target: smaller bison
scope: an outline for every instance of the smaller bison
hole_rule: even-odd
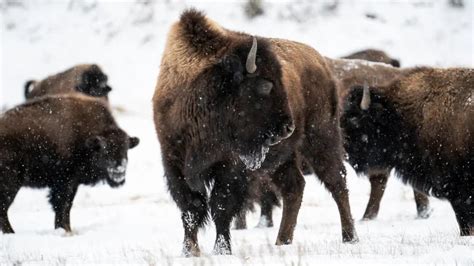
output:
[[[448,200],[451,204],[456,216],[462,236],[474,235],[474,180],[472,175],[474,171],[474,107],[472,99],[474,92],[474,69],[446,69],[419,68],[413,70],[405,76],[387,86],[367,87],[356,86],[350,91],[344,114],[341,119],[347,140],[358,145],[351,145],[348,153],[361,155],[349,158],[357,172],[365,172],[369,169],[395,169],[403,181],[407,182],[420,192]]]
[[[128,150],[138,145],[139,139],[135,137],[129,137],[123,130],[119,128],[106,105],[103,101],[90,97],[77,94],[73,95],[50,96],[32,100],[3,113],[0,118],[0,230],[4,233],[15,233],[9,222],[7,212],[21,186],[37,188],[50,188],[49,200],[55,213],[55,228],[62,228],[68,232],[71,232],[70,219],[70,211],[79,185],[94,185],[101,181],[105,181],[112,187],[117,187],[124,184],[127,164],[127,154]]]
[[[104,97],[106,100],[108,94],[112,89],[107,83],[108,79],[107,75],[102,71],[100,67],[95,64],[81,64],[73,67],[62,72],[48,77],[40,81],[31,80],[26,82],[24,94],[27,100],[39,97],[46,95],[61,94],[72,92],[78,92],[95,97]]]
[[[369,86],[385,86],[396,80],[401,78],[414,70],[410,68],[403,69],[391,67],[390,65],[363,60],[353,59],[334,59],[325,57],[337,82],[338,92],[342,110],[346,101],[350,90],[354,86],[360,84],[365,84]],[[381,200],[383,196],[391,169],[392,168],[378,169],[367,168],[367,171],[359,172],[368,176],[371,186],[370,198],[363,216],[363,220],[371,220],[377,218]],[[429,200],[427,196],[415,190],[414,195],[418,217],[424,219],[429,218],[433,209],[429,206]],[[354,158],[367,156],[367,154],[361,154],[361,151],[352,148],[359,145],[359,140],[355,140],[346,138],[344,145],[349,157]],[[358,163],[357,160],[348,160],[353,167]],[[341,119],[341,126],[343,130],[347,125]]]
[[[360,51],[359,51],[343,57],[340,58],[345,59],[359,59],[374,62],[379,62],[391,65],[398,68],[401,66],[399,60],[391,58],[388,54],[383,51],[375,49],[368,49]]]

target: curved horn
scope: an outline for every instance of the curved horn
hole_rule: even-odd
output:
[[[246,63],[246,69],[248,73],[253,73],[255,72],[257,68],[256,63],[257,43],[257,40],[254,36],[252,46],[249,52]]]
[[[370,93],[369,87],[367,83],[365,83],[363,89],[363,96],[360,104],[360,108],[363,110],[367,110],[369,107],[371,102]]]

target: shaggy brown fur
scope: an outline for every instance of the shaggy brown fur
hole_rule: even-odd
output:
[[[405,69],[395,68],[386,64],[369,62],[365,60],[351,59],[334,59],[326,57],[326,60],[336,80],[338,89],[340,108],[342,108],[349,92],[352,87],[357,85],[378,86],[385,86],[414,70],[410,68]],[[363,219],[376,219],[380,204],[386,185],[389,175],[391,169],[370,169],[364,174],[368,175],[371,185],[371,193]],[[421,218],[428,218],[432,210],[429,206],[429,201],[428,197],[414,190],[414,193],[418,216]],[[346,143],[346,145],[351,145],[351,143]]]
[[[343,105],[350,90],[353,86],[365,84],[371,86],[387,85],[413,70],[396,68],[384,63],[376,63],[358,59],[335,59],[324,57],[336,81],[339,98],[339,106],[342,112]],[[380,204],[391,169],[369,169],[365,174],[368,176],[371,184],[371,193],[363,219],[376,219]],[[266,206],[271,203],[275,206],[276,191],[264,183],[253,182],[252,184],[264,190],[255,197],[253,201],[265,205],[261,209],[261,222],[259,226],[267,225],[271,226],[273,224],[271,218],[272,208]],[[419,218],[428,218],[432,210],[429,206],[429,201],[428,197],[421,193],[414,190],[415,200]],[[245,219],[242,213],[236,221],[236,229],[244,229]],[[302,165],[302,169],[305,175],[312,174],[312,170],[303,160]],[[250,203],[248,203],[249,211],[254,206]],[[346,143],[346,145],[351,145],[351,143]]]
[[[283,198],[283,215],[276,244],[291,244],[304,188],[304,179],[299,169],[301,155],[307,160],[334,197],[339,208],[344,241],[357,241],[350,210],[342,160],[342,146],[338,120],[337,92],[324,58],[309,46],[286,40],[258,37],[257,72],[250,74],[244,70],[245,61],[252,45],[252,37],[246,34],[225,30],[198,12],[191,10],[183,13],[180,21],[172,26],[168,37],[153,101],[155,125],[160,143],[165,173],[171,194],[181,210],[185,232],[184,251],[186,255],[198,255],[197,230],[204,224],[209,206],[217,231],[215,251],[221,254],[231,253],[229,228],[231,220],[241,209],[247,193],[248,175],[260,176],[269,175],[280,190]],[[274,86],[269,95],[261,94],[261,85],[270,83]],[[209,205],[205,185],[213,183]],[[259,156],[261,165],[254,165],[255,154]],[[279,141],[274,142],[273,137],[278,137]]]
[[[107,77],[100,68],[100,67],[94,64],[83,64],[75,66],[60,73],[52,75],[40,81],[31,80],[25,83],[25,99],[31,99],[47,95],[62,94],[72,92],[80,92],[92,96],[107,99],[108,93],[112,90],[110,86],[107,85]]]
[[[356,52],[355,52],[347,56],[346,56],[340,58],[347,59],[358,59],[365,60],[373,62],[379,62],[391,65],[398,68],[401,66],[399,60],[391,58],[388,54],[383,51],[375,49],[368,49]]]
[[[138,138],[131,138],[117,126],[106,104],[95,98],[77,94],[40,97],[18,106],[0,115],[0,230],[5,233],[14,233],[8,219],[7,212],[17,193],[22,186],[27,186],[37,188],[50,188],[50,202],[55,213],[55,227],[71,231],[70,220],[70,212],[73,200],[80,184],[93,185],[101,181],[107,182],[110,186],[115,187],[122,185],[125,181],[125,173],[128,149],[138,145]]]
[[[345,112],[341,120],[346,135],[349,141],[359,139],[365,136],[366,142],[357,141],[358,145],[351,148],[367,155],[363,157],[348,159],[357,161],[356,171],[365,171],[369,168],[395,168],[403,180],[413,185],[417,190],[448,200],[454,209],[462,235],[474,235],[474,209],[471,202],[474,197],[474,180],[472,176],[474,169],[474,106],[472,102],[474,91],[474,70],[458,68],[448,69],[419,68],[412,71],[402,78],[385,87],[371,87],[370,92],[370,104],[367,110],[361,110],[362,88],[357,86],[349,94]]]

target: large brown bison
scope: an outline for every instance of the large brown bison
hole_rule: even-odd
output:
[[[107,75],[102,71],[100,67],[95,64],[81,64],[70,68],[62,72],[50,76],[40,81],[30,80],[26,82],[24,93],[26,99],[31,99],[47,95],[62,94],[72,92],[79,92],[90,96],[99,97],[104,97],[106,100],[108,94],[112,89],[107,83],[108,79]]]
[[[344,114],[341,119],[348,141],[358,144],[350,146],[349,154],[364,155],[353,158],[355,170],[359,172],[365,172],[369,169],[384,169],[395,168],[401,178],[420,191],[449,201],[453,207],[460,229],[461,235],[474,235],[474,180],[472,176],[474,172],[474,106],[472,100],[474,92],[474,69],[443,69],[419,68],[387,86],[370,88],[357,86],[350,92]]]
[[[138,138],[130,137],[121,129],[117,125],[106,105],[103,101],[90,97],[77,94],[73,95],[50,96],[39,98],[13,108],[0,116],[0,230],[4,233],[14,233],[9,221],[7,212],[17,193],[22,186],[37,188],[50,188],[49,200],[55,213],[55,228],[63,228],[70,233],[70,212],[77,189],[81,184],[93,185],[101,181],[107,182],[111,187],[117,187],[124,184],[127,164],[127,151],[139,144]]]
[[[305,182],[300,170],[301,157],[309,162],[318,176],[332,194],[339,208],[344,242],[357,240],[350,209],[345,179],[345,170],[342,162],[343,150],[339,126],[338,104],[336,88],[324,59],[318,52],[306,45],[286,40],[257,37],[224,29],[196,10],[188,10],[182,14],[180,21],[173,25],[168,36],[153,100],[155,126],[160,143],[166,179],[171,194],[181,211],[184,230],[183,250],[185,255],[200,255],[197,232],[204,225],[209,208],[216,227],[216,238],[214,251],[219,254],[231,254],[229,226],[233,217],[241,210],[248,191],[248,177],[268,175],[281,192],[283,200],[283,214],[276,245],[291,244],[303,193]]]
[[[347,59],[359,59],[374,62],[379,62],[391,65],[398,68],[401,66],[399,60],[391,58],[388,54],[383,51],[375,49],[367,49],[359,51],[358,51],[346,56],[340,58]]]

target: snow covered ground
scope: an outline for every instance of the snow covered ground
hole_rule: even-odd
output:
[[[23,101],[23,84],[27,79],[44,77],[78,63],[97,62],[109,76],[113,91],[110,98],[113,105],[125,108],[126,112],[117,114],[118,122],[132,135],[140,137],[141,144],[131,152],[126,185],[118,189],[111,189],[105,185],[80,188],[72,210],[73,236],[66,235],[63,231],[53,229],[53,213],[47,202],[45,190],[21,189],[9,213],[16,235],[0,235],[0,265],[40,264],[49,265],[106,263],[117,264],[177,265],[266,264],[270,265],[341,264],[443,264],[474,265],[474,237],[460,237],[453,212],[446,202],[432,199],[433,215],[429,220],[415,220],[416,212],[412,190],[393,178],[389,181],[378,219],[370,222],[360,221],[369,195],[369,184],[366,179],[357,177],[349,166],[348,182],[352,210],[360,240],[357,244],[342,244],[337,208],[331,197],[313,176],[308,177],[293,246],[274,247],[281,211],[275,213],[275,229],[256,229],[258,213],[249,215],[250,230],[232,231],[233,256],[211,256],[215,231],[211,223],[199,236],[203,256],[199,258],[183,258],[180,253],[183,234],[179,212],[165,188],[159,146],[151,117],[151,101],[167,30],[185,7],[197,7],[226,27],[260,35],[293,39],[312,45],[324,55],[336,57],[366,47],[380,48],[401,59],[402,66],[422,65],[474,67],[473,2],[467,0],[463,9],[449,8],[446,0],[404,1],[342,1],[334,12],[325,8],[331,1],[265,2],[266,15],[250,21],[243,14],[241,1],[132,1],[92,0],[82,1],[36,0],[14,1],[0,0],[0,62],[0,108],[13,106]],[[375,19],[367,18],[366,14],[375,15]]]

